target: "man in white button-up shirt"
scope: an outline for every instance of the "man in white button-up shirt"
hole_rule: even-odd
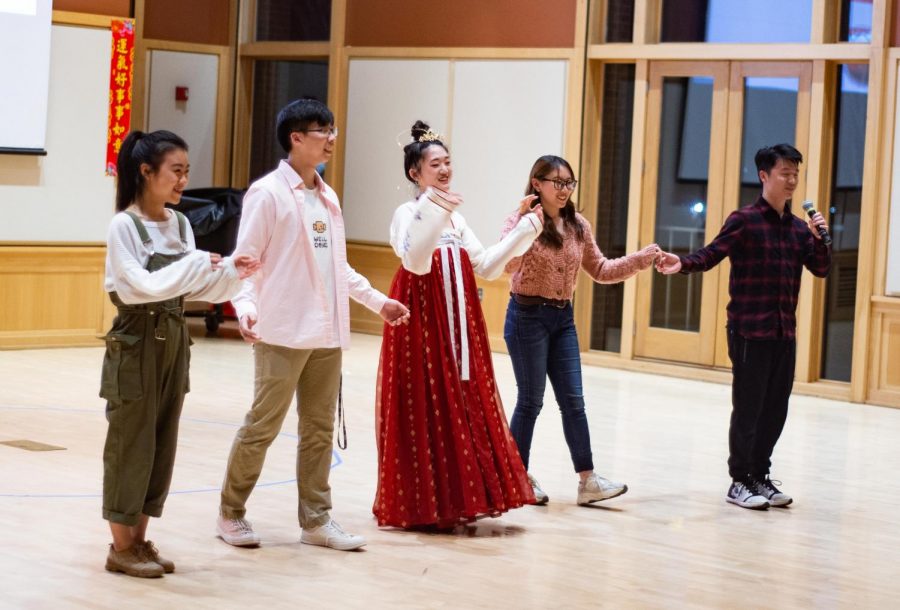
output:
[[[278,433],[294,394],[298,396],[299,438],[297,472],[301,542],[345,550],[357,549],[366,543],[363,537],[346,533],[330,518],[331,500],[328,480],[332,458],[335,409],[340,389],[342,350],[350,346],[349,297],[361,303],[392,324],[403,322],[409,314],[405,306],[372,288],[368,281],[347,264],[343,219],[336,194],[315,171],[316,166],[330,159],[338,136],[330,109],[317,100],[301,99],[287,105],[278,115],[276,134],[288,156],[274,171],[256,181],[246,193],[235,254],[251,254],[261,260],[261,268],[234,300],[242,336],[255,347],[255,399],[234,440],[223,485],[217,531],[224,541],[235,546],[258,546],[259,538],[245,518],[245,504],[259,477],[268,447]]]

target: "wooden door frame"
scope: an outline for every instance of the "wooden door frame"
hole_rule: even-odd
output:
[[[729,64],[725,62],[674,62],[654,62],[650,64],[647,104],[647,124],[644,151],[644,174],[641,211],[640,243],[650,243],[655,240],[662,99],[662,85],[666,77],[713,77],[713,89],[707,195],[707,202],[723,201],[724,175],[713,167],[714,160],[722,158],[725,153],[726,137],[725,121],[727,114],[729,79]],[[652,328],[649,323],[653,276],[651,272],[639,274],[637,282],[635,341],[635,356],[705,365],[712,365],[714,357],[714,343],[712,337],[715,331],[716,311],[707,307],[701,310],[699,332]],[[717,233],[721,221],[720,204],[707,206],[707,217],[704,235],[707,242]],[[718,270],[712,270],[706,274],[701,292],[703,301],[716,298]]]
[[[742,150],[744,98],[744,79],[755,77],[798,78],[797,116],[793,144],[802,151],[808,151],[810,142],[811,91],[813,67],[812,61],[802,62],[769,62],[743,61],[731,63],[725,165],[725,181],[722,211],[722,223],[730,212],[738,208],[744,202],[740,201],[740,170]],[[727,321],[727,313],[724,306],[729,300],[728,290],[730,270],[729,260],[723,260],[720,265],[714,364],[720,367],[730,367],[725,329]],[[802,217],[800,205],[808,193],[806,172],[801,170],[792,208],[794,213]]]

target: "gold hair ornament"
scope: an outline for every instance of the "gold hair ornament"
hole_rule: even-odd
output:
[[[443,141],[443,135],[432,131],[430,128],[417,138],[417,142],[426,142]]]

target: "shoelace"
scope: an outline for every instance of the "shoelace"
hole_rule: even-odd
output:
[[[331,520],[329,524],[330,528],[332,529],[339,534],[342,535],[346,536],[346,534],[341,527],[336,521],[332,520]]]
[[[158,551],[152,541],[146,540],[143,544],[143,548],[146,554],[152,558],[158,557]]]
[[[774,480],[768,477],[764,478],[759,480],[760,485],[761,484],[769,490],[774,493],[780,493],[780,490],[775,485],[782,485],[782,481]]]
[[[243,534],[252,533],[252,528],[251,524],[242,518],[238,519],[233,519],[232,521],[235,525],[238,533]]]
[[[145,541],[135,545],[136,554],[142,559],[148,561],[155,562],[158,556],[158,552],[157,550],[151,541]]]
[[[740,481],[736,482],[735,494],[734,495],[735,497],[739,497],[745,493],[745,492],[750,495],[758,495],[755,484],[752,479],[749,479],[745,481]]]

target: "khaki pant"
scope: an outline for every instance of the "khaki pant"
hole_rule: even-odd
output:
[[[298,433],[299,439],[296,468],[299,501],[298,516],[302,529],[314,528],[327,523],[330,518],[331,500],[329,477],[332,459],[335,411],[340,386],[342,355],[341,348],[301,350],[260,343],[254,346],[255,368],[255,397],[251,408],[233,442],[221,495],[220,512],[225,518],[242,518],[246,512],[245,504],[260,475],[268,448],[279,433],[292,398],[296,394],[299,414]]]

